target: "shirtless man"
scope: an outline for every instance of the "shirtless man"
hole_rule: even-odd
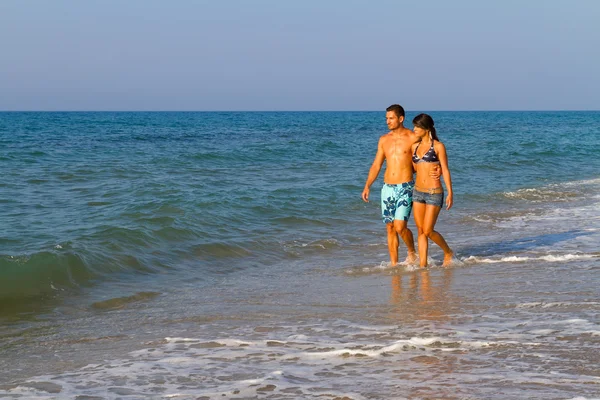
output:
[[[387,229],[387,241],[391,264],[395,266],[398,262],[399,235],[408,248],[407,262],[412,263],[416,261],[416,255],[413,235],[407,224],[412,208],[412,197],[414,184],[411,146],[422,139],[413,132],[402,125],[406,114],[402,106],[395,104],[386,109],[386,121],[390,132],[380,137],[377,152],[373,163],[370,169],[362,194],[362,198],[365,202],[369,202],[370,187],[377,178],[384,161],[386,161],[386,170],[384,176],[384,183],[381,194],[382,217]]]

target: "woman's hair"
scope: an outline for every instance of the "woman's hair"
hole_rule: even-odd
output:
[[[434,124],[432,117],[427,114],[422,113],[418,115],[413,119],[413,125],[421,128],[431,132],[432,139],[439,141]]]

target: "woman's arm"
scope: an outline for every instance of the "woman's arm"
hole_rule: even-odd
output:
[[[441,142],[437,142],[434,147],[440,161],[440,167],[441,165],[443,179],[447,190],[446,205],[448,210],[452,207],[453,203],[453,193],[451,177],[450,171],[448,167],[448,162],[447,155],[445,147]]]

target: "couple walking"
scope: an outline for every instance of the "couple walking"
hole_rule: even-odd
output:
[[[427,267],[428,240],[430,239],[442,248],[444,255],[443,266],[448,266],[454,255],[442,235],[434,230],[438,215],[444,204],[444,190],[439,178],[443,177],[447,189],[446,208],[450,209],[453,203],[452,185],[445,147],[438,139],[433,119],[428,114],[419,114],[413,120],[414,132],[404,126],[405,112],[401,105],[394,104],[386,109],[386,121],[390,132],[380,137],[376,155],[369,172],[362,196],[365,202],[369,201],[370,187],[376,179],[385,160],[386,167],[381,195],[382,218],[387,228],[387,238],[391,264],[395,266],[398,262],[399,235],[407,246],[409,263],[413,263],[417,260],[413,235],[407,225],[411,211],[414,207],[414,217],[418,232],[419,263],[421,267]],[[413,172],[417,173],[413,181]]]

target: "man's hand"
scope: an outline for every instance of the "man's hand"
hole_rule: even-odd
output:
[[[432,178],[436,180],[439,180],[441,175],[442,175],[442,171],[440,165],[438,164],[431,168],[429,175]]]
[[[369,199],[370,189],[369,187],[365,187],[362,193],[362,198],[364,202],[369,202]]]

